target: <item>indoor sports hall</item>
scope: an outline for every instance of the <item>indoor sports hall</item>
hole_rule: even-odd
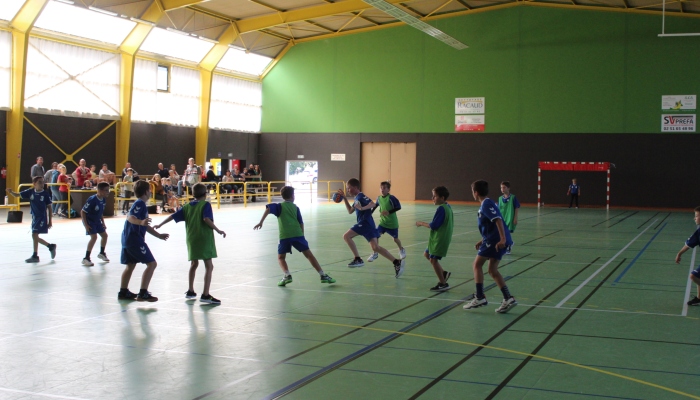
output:
[[[495,0],[1,0],[0,5],[0,127],[1,187],[7,197],[0,209],[0,356],[0,399],[700,399],[696,332],[700,326],[696,279],[700,194],[695,173],[700,23],[700,6],[690,0]],[[216,224],[210,288],[201,260],[189,295],[191,227],[198,222]],[[388,231],[377,240],[403,270],[372,249],[357,226],[383,224],[394,215],[405,258]],[[277,261],[291,224],[300,229],[322,272],[297,247],[286,255],[287,273]],[[157,265],[148,279],[144,259],[129,254],[121,236],[142,234]],[[449,248],[438,262],[446,272],[440,279],[424,253],[435,252],[435,236],[449,214]],[[86,229],[96,197],[102,204],[93,212],[109,239],[90,248]],[[495,270],[478,283],[472,265],[495,251],[502,257]],[[127,285],[137,299],[125,296],[123,259],[137,264]],[[488,194],[473,190],[473,181],[488,181]],[[349,266],[355,257],[348,242],[356,245],[362,266]],[[490,234],[503,239],[494,246]]]

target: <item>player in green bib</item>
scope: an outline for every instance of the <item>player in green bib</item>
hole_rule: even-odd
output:
[[[498,205],[505,225],[509,230],[513,234],[518,222],[518,211],[520,207],[520,204],[514,194],[510,193],[510,182],[504,180],[500,185],[503,196],[499,197],[499,201]],[[510,254],[512,249],[512,244],[506,248],[506,254]]]
[[[398,199],[389,193],[391,188],[391,183],[387,181],[380,183],[381,194],[378,198],[372,211],[373,213],[376,208],[380,208],[380,222],[377,231],[380,237],[385,233],[390,235],[399,248],[400,259],[406,259],[406,253],[398,237],[399,222],[396,213],[397,211],[401,210],[401,205]],[[375,252],[368,257],[367,262],[372,262],[377,259],[379,254]],[[380,240],[377,237],[377,242]]]
[[[294,203],[295,197],[294,192],[294,188],[290,186],[286,186],[281,189],[282,198],[286,201],[282,203],[268,204],[260,222],[254,228],[254,230],[261,229],[264,221],[267,217],[271,213],[278,218],[279,237],[278,252],[278,262],[284,274],[282,278],[278,283],[278,286],[285,286],[293,281],[286,260],[286,253],[292,253],[292,247],[303,254],[309,261],[313,267],[320,275],[321,283],[335,283],[336,281],[323,271],[314,255],[309,248],[308,243],[304,236],[304,229],[303,220],[299,209]]]
[[[444,257],[446,257],[451,241],[454,225],[453,213],[451,207],[446,201],[449,196],[449,192],[447,188],[443,186],[437,186],[432,191],[432,200],[438,207],[431,223],[424,222],[420,221],[416,222],[416,226],[421,226],[430,228],[429,244],[424,253],[424,257],[429,260],[439,280],[438,285],[429,289],[432,291],[442,292],[450,289],[449,285],[447,281],[452,273],[443,269],[439,261]]]
[[[189,287],[184,296],[189,299],[197,298],[193,286],[199,259],[204,261],[206,272],[205,272],[203,293],[200,298],[201,302],[213,304],[221,304],[221,301],[213,297],[209,292],[213,270],[213,264],[212,259],[217,257],[215,241],[213,230],[225,237],[226,233],[217,228],[213,221],[213,211],[210,203],[206,201],[207,189],[205,185],[199,183],[194,185],[193,192],[195,199],[167,218],[160,224],[155,226],[156,230],[172,220],[178,222],[185,221],[186,233],[186,241],[188,249],[188,258],[191,262],[189,274]]]

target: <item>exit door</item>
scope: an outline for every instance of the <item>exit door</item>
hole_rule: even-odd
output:
[[[415,201],[416,155],[416,143],[362,143],[361,172],[362,192],[375,201],[380,194],[380,183],[387,180],[392,184],[391,193],[401,201]]]

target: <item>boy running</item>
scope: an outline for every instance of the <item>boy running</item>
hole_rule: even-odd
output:
[[[380,184],[381,195],[378,197],[374,207],[372,209],[372,213],[377,207],[381,210],[379,227],[377,229],[380,238],[385,232],[392,237],[399,248],[400,259],[405,259],[406,255],[405,250],[402,246],[401,242],[398,237],[398,232],[399,224],[398,219],[395,213],[402,209],[399,200],[394,196],[389,193],[391,186],[391,182],[385,181]],[[372,262],[378,258],[378,253],[374,252],[368,257],[367,262]]]
[[[48,248],[52,259],[54,259],[56,254],[56,244],[50,244],[38,236],[41,234],[48,234],[48,229],[52,228],[51,195],[49,192],[44,190],[44,181],[42,176],[36,176],[32,179],[34,187],[18,193],[13,191],[8,187],[5,192],[14,197],[19,197],[24,200],[29,200],[32,218],[32,222],[31,227],[33,243],[33,255],[24,261],[27,263],[38,263],[40,260],[38,256],[38,244],[40,243]]]
[[[417,227],[423,226],[431,229],[428,248],[424,251],[424,256],[431,264],[439,280],[438,284],[430,289],[432,291],[442,292],[450,289],[449,285],[447,281],[452,273],[443,269],[439,261],[446,256],[451,240],[453,232],[453,213],[451,207],[446,201],[449,196],[449,192],[445,186],[437,186],[432,191],[432,200],[438,207],[431,223],[419,221],[415,223]]]
[[[81,218],[86,231],[86,235],[90,236],[85,257],[82,261],[82,265],[87,266],[93,266],[94,264],[91,260],[91,253],[97,239],[98,233],[101,237],[100,252],[97,257],[104,262],[110,262],[105,253],[105,249],[108,237],[106,230],[106,225],[104,221],[103,215],[106,199],[109,195],[110,185],[106,182],[100,182],[97,186],[97,194],[89,197],[81,210]]]

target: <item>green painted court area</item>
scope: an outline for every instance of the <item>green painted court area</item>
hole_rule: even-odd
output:
[[[700,359],[697,331],[700,308],[683,306],[696,289],[687,283],[695,252],[687,252],[679,266],[674,256],[695,228],[691,212],[548,208],[521,208],[512,255],[506,256],[499,267],[519,305],[506,314],[494,313],[503,296],[486,277],[488,306],[466,312],[461,306],[475,292],[471,267],[477,242],[476,205],[454,205],[455,233],[444,268],[452,272],[449,293],[430,293],[437,280],[428,262],[422,257],[430,230],[415,227],[415,220],[431,221],[435,208],[432,204],[405,204],[399,214],[400,236],[407,251],[406,274],[395,280],[392,265],[383,258],[356,269],[346,267],[352,256],[341,236],[355,221],[341,205],[298,201],[304,217],[306,237],[324,270],[338,282],[324,285],[304,257],[296,252],[287,258],[295,281],[284,288],[276,285],[282,274],[277,264],[277,223],[271,215],[260,232],[252,230],[264,211],[264,205],[228,205],[215,212],[215,223],[229,234],[218,238],[212,292],[223,304],[217,307],[185,299],[188,267],[184,224],[168,224],[161,230],[172,235],[167,242],[146,238],[159,264],[149,290],[161,299],[155,303],[120,302],[116,299],[122,268],[119,257],[123,218],[108,218],[108,265],[97,261],[93,268],[80,266],[87,242],[79,220],[59,220],[45,238],[58,244],[58,256],[52,261],[46,248],[40,248],[41,263],[34,265],[23,263],[31,253],[28,212],[24,224],[4,224],[0,229],[2,247],[0,319],[0,398],[5,399],[260,399],[284,397],[294,399],[598,399],[663,399],[700,398],[700,389],[695,380]],[[361,238],[355,239],[364,258],[370,253],[369,246]],[[379,240],[395,255],[399,252],[390,237]],[[136,292],[143,266],[138,266],[130,288]],[[195,289],[200,294],[204,270],[200,266]],[[166,217],[154,214],[154,224]]]

